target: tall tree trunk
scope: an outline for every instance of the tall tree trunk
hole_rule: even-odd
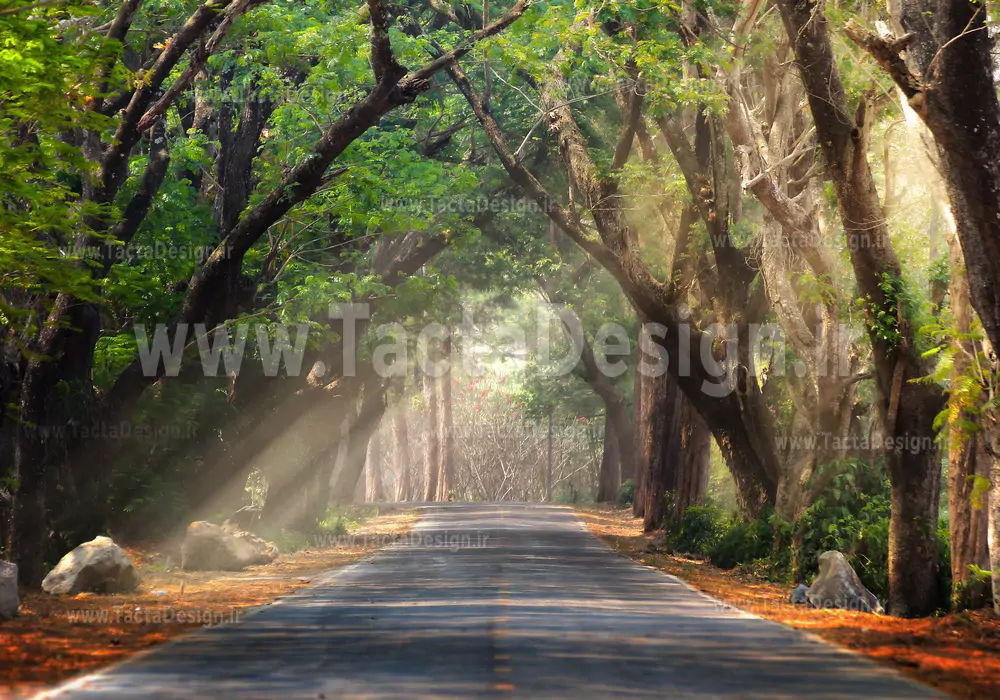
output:
[[[365,469],[366,485],[365,501],[371,503],[378,503],[384,501],[383,484],[381,440],[378,428],[375,429],[370,438],[368,443]]]
[[[605,452],[602,458],[602,468],[598,501],[614,502],[617,498],[625,465],[633,465],[636,459],[634,450],[635,446],[634,425],[628,414],[626,400],[618,386],[611,381],[602,371],[593,352],[593,348],[586,336],[582,334],[581,361],[584,379],[604,403],[606,420],[605,443]]]
[[[1000,456],[993,454],[990,472],[990,478],[991,484],[989,498],[989,552],[992,577],[993,603],[994,612],[1000,616]]]
[[[434,501],[437,495],[438,479],[440,467],[439,458],[439,429],[437,405],[436,379],[425,372],[423,378],[423,392],[425,421],[425,439],[424,464],[425,482],[424,501]]]
[[[647,419],[644,434],[644,452],[650,456],[645,477],[643,518],[645,531],[650,532],[661,527],[667,518],[676,488],[680,457],[681,427],[681,395],[676,382],[670,375],[644,379],[642,400]]]
[[[612,503],[617,501],[621,482],[621,468],[618,447],[618,440],[608,413],[605,413],[603,448],[602,459],[598,479],[598,485],[596,501],[600,503]]]
[[[884,451],[892,491],[889,545],[889,611],[896,616],[909,617],[931,614],[938,606],[937,567],[928,563],[938,561],[937,530],[941,465],[933,442],[935,418],[944,402],[939,387],[913,381],[926,375],[926,368],[915,345],[915,331],[907,319],[901,266],[894,252],[867,157],[867,138],[870,122],[866,98],[851,114],[828,32],[828,23],[821,8],[806,0],[779,0],[777,4],[797,59],[829,175],[836,193],[859,292],[864,304],[876,371],[877,404],[887,440],[895,447]]]
[[[437,501],[446,502],[450,500],[451,492],[454,487],[454,436],[452,394],[452,373],[451,369],[452,355],[452,342],[450,337],[443,342],[444,360],[449,363],[448,369],[441,378],[440,399],[440,463],[437,488]]]
[[[373,434],[377,431],[386,408],[385,394],[382,385],[374,389],[366,391],[358,415],[352,423],[348,439],[348,450],[341,469],[334,476],[333,481],[331,499],[334,504],[342,504],[351,500],[363,501],[365,497],[365,482],[362,478],[369,446]]]
[[[704,505],[707,497],[712,437],[707,426],[688,400],[682,397],[681,448],[677,485],[674,502],[674,510],[671,516],[676,522],[682,519],[688,507]]]
[[[404,401],[400,401],[395,408],[392,421],[394,444],[394,458],[398,479],[396,491],[396,500],[402,502],[410,500],[411,495],[408,425]]]
[[[41,432],[52,426],[53,393],[59,378],[59,364],[56,360],[65,350],[65,337],[58,325],[60,319],[69,317],[71,300],[68,295],[60,294],[41,333],[37,357],[28,362],[21,388],[19,419],[16,434],[14,470],[17,481],[12,508],[11,537],[13,560],[17,567],[20,585],[33,588],[39,586],[45,574],[45,553],[47,540],[48,520],[45,498],[47,480],[51,478],[55,461]]]
[[[986,450],[985,436],[969,430],[968,425],[978,421],[961,406],[969,397],[961,388],[966,382],[972,354],[979,352],[974,341],[960,339],[953,361],[951,407],[949,412],[948,499],[951,551],[952,593],[954,603],[958,608],[980,607],[987,601],[987,591],[970,586],[970,564],[985,569],[989,568],[987,495],[979,482],[988,480],[991,459]],[[951,310],[958,333],[966,336],[970,333],[973,319],[969,296],[969,287],[960,245],[955,236],[949,236],[951,266],[950,287]],[[982,500],[981,504],[974,502],[974,494]]]
[[[649,456],[646,450],[649,422],[644,403],[645,386],[652,380],[644,376],[637,366],[635,371],[633,404],[634,408],[634,440],[635,448],[633,494],[633,516],[643,518],[645,506],[644,483],[649,467]],[[641,350],[636,349],[637,358],[641,356]]]

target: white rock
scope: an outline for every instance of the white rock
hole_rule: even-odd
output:
[[[828,551],[819,556],[819,574],[806,593],[806,597],[811,605],[818,608],[838,608],[863,612],[882,613],[883,609],[876,597],[862,583],[842,553],[835,551]]]
[[[51,594],[58,595],[75,594],[86,591],[101,593],[114,593],[134,590],[139,584],[140,577],[127,554],[108,537],[98,537],[93,540],[82,544],[64,556],[57,565],[45,578],[42,583],[42,589]]]

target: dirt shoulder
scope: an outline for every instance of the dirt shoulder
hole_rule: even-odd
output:
[[[597,506],[578,507],[579,515],[591,532],[618,552],[644,564],[667,572],[718,599],[755,615],[808,631],[829,641],[891,666],[911,677],[960,698],[1000,697],[1000,620],[989,611],[963,612],[942,617],[911,620],[838,610],[818,610],[787,603],[791,587],[719,569],[703,561],[677,557],[654,550],[653,536],[643,534],[641,520],[633,519],[631,511]]]
[[[0,623],[0,698],[21,697],[67,678],[97,669],[164,642],[191,629],[235,621],[255,609],[308,585],[316,575],[356,562],[372,554],[395,537],[408,534],[419,517],[418,509],[409,508],[362,519],[349,537],[341,538],[334,546],[318,549],[308,548],[280,557],[269,565],[251,567],[239,572],[187,572],[164,569],[170,558],[165,547],[147,546],[126,549],[143,577],[138,591],[127,594],[109,595],[83,594],[62,597],[39,593],[22,594],[20,617]]]

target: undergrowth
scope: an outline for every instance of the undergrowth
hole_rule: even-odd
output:
[[[817,470],[813,484],[820,494],[795,524],[783,522],[771,509],[748,523],[712,504],[689,507],[681,520],[666,531],[668,541],[674,552],[701,555],[720,568],[738,570],[773,581],[790,582],[797,580],[809,582],[818,573],[818,558],[824,551],[837,550],[844,554],[864,585],[884,602],[888,594],[888,569],[890,498],[889,484],[881,460],[871,464],[858,459],[830,463]],[[950,595],[950,558],[947,522],[942,520],[938,527],[939,556],[937,563],[939,588],[940,608],[948,609]]]

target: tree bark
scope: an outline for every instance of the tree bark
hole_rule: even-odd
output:
[[[634,517],[644,517],[645,502],[644,487],[644,482],[649,469],[649,458],[646,451],[648,420],[644,403],[645,385],[651,380],[639,370],[639,363],[644,355],[642,349],[637,346],[636,351],[636,363],[634,381],[633,416],[635,454],[633,461],[634,466],[633,475],[633,501],[632,508]]]
[[[398,478],[396,490],[396,500],[402,502],[410,500],[411,494],[408,424],[406,409],[402,399],[394,409],[392,421],[394,445],[394,459]]]
[[[381,440],[377,426],[369,439],[367,450],[365,470],[366,486],[365,501],[369,503],[378,503],[384,501],[383,482]]]
[[[954,341],[958,346],[953,361],[948,436],[948,500],[953,602],[957,608],[978,608],[987,602],[988,591],[975,589],[969,566],[974,565],[982,569],[989,569],[987,492],[982,489],[982,482],[988,482],[991,459],[986,449],[985,436],[966,427],[979,421],[960,404],[969,397],[962,390],[974,353],[980,352],[974,341],[960,338]],[[969,296],[969,286],[959,242],[952,235],[949,239],[951,259],[950,292],[951,308],[957,332],[966,337],[970,334],[973,317]],[[982,501],[974,502],[974,495]]]
[[[613,503],[617,501],[621,483],[621,468],[618,450],[618,439],[614,431],[614,426],[606,410],[605,414],[603,450],[599,474],[596,501],[600,503]]]
[[[1000,458],[994,453],[989,474],[991,483],[989,498],[989,551],[992,576],[993,606],[995,614],[1000,615]]]
[[[443,359],[449,363],[449,367],[441,378],[440,391],[440,464],[437,488],[437,500],[444,502],[451,500],[454,483],[454,436],[452,396],[452,373],[451,369],[452,355],[452,342],[450,337],[443,342]]]
[[[648,465],[645,478],[643,519],[644,531],[650,532],[663,526],[671,510],[672,502],[676,493],[680,459],[681,435],[681,394],[674,379],[668,373],[657,377],[646,377],[643,383],[643,402],[646,424],[644,428],[644,452],[648,457]]]
[[[690,402],[682,398],[682,416],[681,451],[677,486],[674,501],[674,508],[671,516],[674,521],[681,521],[688,507],[704,505],[707,497],[712,437],[707,427]]]
[[[436,379],[425,372],[423,378],[423,392],[425,423],[425,431],[424,470],[425,478],[424,501],[433,501],[437,498],[438,482],[440,467],[440,443],[439,438],[438,403],[436,388]]]

